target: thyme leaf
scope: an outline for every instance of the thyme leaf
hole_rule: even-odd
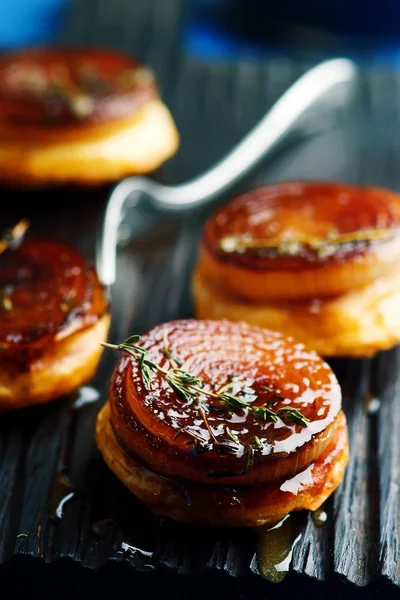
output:
[[[286,406],[278,409],[277,413],[281,419],[290,423],[299,424],[297,425],[305,426],[311,421],[307,418],[297,409],[289,406]]]
[[[173,438],[173,442],[174,441],[180,436],[184,433],[184,429],[182,428],[180,428],[175,434]]]
[[[246,447],[246,461],[245,468],[243,472],[244,474],[250,471],[251,469],[254,465],[254,451],[253,446],[249,445],[247,446]]]
[[[237,443],[241,443],[240,442],[236,434],[228,427],[227,426],[225,430],[226,432],[226,433],[230,439]]]
[[[17,243],[21,241],[26,231],[30,225],[29,221],[26,219],[22,219],[12,228],[6,231],[0,239],[0,254],[10,246]]]
[[[258,437],[259,436],[254,436],[254,444],[257,449],[262,449],[263,447],[263,445],[261,441]]]
[[[169,385],[178,396],[185,401],[190,402],[195,396],[196,398],[196,393],[191,389],[186,387],[182,382],[175,378],[173,374],[168,374],[167,372],[166,376],[166,380]]]
[[[140,341],[140,335],[136,334],[132,335],[125,340],[121,346],[124,345],[128,346],[138,344],[136,343]],[[140,351],[144,349],[139,347]]]
[[[147,350],[138,344],[141,336],[133,335],[118,345],[102,342],[104,347],[127,352],[137,361],[145,387],[150,391],[153,374],[157,372],[161,374],[171,389],[184,401],[191,403],[203,421],[215,449],[222,452],[238,455],[243,448],[246,461],[244,473],[253,467],[254,459],[254,450],[262,449],[263,445],[259,438],[255,435],[253,444],[243,445],[236,434],[228,426],[224,427],[227,438],[220,440],[216,437],[208,421],[207,412],[214,412],[243,413],[248,410],[257,420],[267,422],[277,422],[279,417],[285,422],[302,426],[306,426],[309,421],[299,410],[290,406],[279,408],[276,412],[267,406],[255,406],[254,402],[257,398],[257,394],[253,389],[246,385],[235,395],[229,392],[240,382],[240,378],[232,376],[229,382],[216,391],[205,387],[204,380],[184,369],[181,365],[167,369],[152,361]],[[194,446],[194,452],[204,452],[212,449],[212,445],[205,439],[188,427],[182,427],[174,435],[174,441],[181,435],[186,434]],[[219,407],[202,401],[202,395],[217,400]],[[165,338],[163,354],[172,356],[173,351],[169,346]],[[284,398],[271,387],[263,386],[265,390],[273,394],[275,398]]]
[[[268,421],[277,422],[278,420],[278,415],[272,410],[265,406],[266,407],[259,406],[255,406],[253,407],[252,408],[252,412],[257,419],[268,422]]]
[[[224,393],[220,394],[217,394],[222,404],[229,410],[235,412],[240,411],[238,412],[242,412],[249,407],[249,403],[244,399],[237,396],[234,396],[228,393]]]

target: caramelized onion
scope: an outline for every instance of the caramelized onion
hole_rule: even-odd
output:
[[[15,135],[18,131],[18,127],[22,126],[24,136],[29,135],[29,127],[33,127],[33,134],[37,127],[61,128],[78,123],[92,123],[96,124],[131,116],[148,101],[159,96],[153,75],[131,57],[109,50],[74,48],[56,48],[52,47],[22,51],[6,55],[0,61],[0,132],[7,125]]]
[[[376,351],[390,349],[400,340],[400,268],[364,287],[340,296],[323,299],[304,299],[296,302],[276,299],[267,303],[250,303],[224,292],[205,277],[200,266],[195,272],[192,283],[193,294],[195,301],[197,318],[215,319],[224,318],[234,321],[245,321],[251,324],[279,331],[285,335],[302,341],[306,346],[315,350],[322,356],[344,356],[363,357],[375,355]]]
[[[268,483],[264,485],[235,487],[199,484],[164,477],[147,468],[142,462],[126,453],[117,441],[109,420],[110,407],[108,402],[98,416],[96,427],[96,436],[98,445],[108,466],[116,474],[132,493],[145,502],[155,514],[184,522],[205,524],[220,527],[235,527],[242,526],[255,527],[266,524],[273,524],[282,519],[286,514],[295,510],[316,510],[332,493],[340,483],[348,460],[348,443],[346,423],[343,412],[339,413],[337,430],[330,444],[317,460],[309,465],[292,479]]]
[[[207,222],[201,248],[200,263],[203,274],[212,284],[247,301],[260,302],[283,298],[289,300],[340,295],[367,285],[391,271],[398,262],[400,255],[400,196],[384,189],[355,187],[349,185],[330,183],[288,182],[251,191],[235,199],[215,212]]]
[[[112,428],[122,448],[159,475],[215,485],[257,485],[291,476],[318,457],[331,443],[337,429],[341,402],[340,387],[330,367],[315,353],[277,333],[242,323],[188,320],[173,322],[158,326],[142,337],[140,344],[148,353],[148,359],[165,369],[180,367],[201,380],[201,389],[216,392],[230,381],[234,381],[231,393],[238,394],[237,388],[251,390],[245,400],[249,406],[267,406],[274,411],[290,407],[297,409],[307,421],[300,425],[279,417],[275,422],[260,420],[252,410],[231,408],[227,411],[226,406],[210,394],[198,393],[195,398],[185,399],[170,387],[162,373],[157,371],[152,374],[149,390],[137,360],[129,354],[123,356],[114,371],[109,398]],[[241,450],[233,454],[221,450],[220,445],[230,436],[227,428],[240,443]],[[254,465],[247,469],[246,449],[257,440],[262,443],[254,448]],[[207,444],[206,451],[201,452],[184,430],[188,429]],[[202,417],[199,407],[205,411],[207,423]]]
[[[65,244],[42,240],[25,240],[19,247],[6,249],[0,256],[0,288],[1,292],[0,321],[0,350],[2,358],[15,358],[19,361],[29,360],[31,354],[42,350],[50,340],[60,340],[78,331],[95,324],[106,312],[108,303],[95,271],[78,251]]]
[[[48,187],[63,185],[99,185],[118,180],[130,175],[147,173],[155,169],[176,152],[180,140],[173,118],[160,97],[154,76],[148,69],[129,56],[108,49],[52,47],[44,47],[5,54],[0,60],[0,181],[16,188]]]

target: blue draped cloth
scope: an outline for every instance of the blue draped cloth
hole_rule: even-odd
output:
[[[68,0],[0,0],[0,50],[12,49],[25,46],[54,42],[59,35],[63,25],[63,21],[67,8]]]

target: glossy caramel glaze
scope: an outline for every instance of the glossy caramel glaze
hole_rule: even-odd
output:
[[[373,229],[393,229],[393,236],[400,236],[400,196],[381,189],[355,187],[343,184],[324,183],[289,182],[253,190],[241,196],[219,209],[206,224],[204,244],[223,261],[240,265],[256,270],[302,269],[304,264],[318,266],[332,262],[343,261],[350,257],[361,256],[380,241],[363,241],[339,246],[335,252],[322,255],[305,245],[299,248],[298,252],[288,256],[280,255],[269,249],[248,249],[242,252],[224,252],[220,247],[220,242],[225,236],[247,234],[252,240],[263,239],[273,239],[282,242],[307,237],[326,238],[332,231],[341,234]]]
[[[80,253],[68,245],[52,241],[31,239],[25,241],[17,247],[5,250],[0,256],[0,286],[2,302],[0,308],[0,350],[2,358],[20,362],[29,361],[43,351],[51,340],[60,340],[78,331],[94,325],[107,311],[108,303],[102,287],[94,270]]]
[[[215,319],[224,318],[234,321],[244,321],[260,327],[270,328],[301,341],[322,356],[346,356],[361,357],[372,356],[378,351],[392,348],[400,339],[400,270],[398,266],[385,276],[377,279],[367,286],[336,297],[302,299],[295,302],[290,300],[278,299],[262,303],[250,303],[222,290],[219,286],[209,280],[201,269],[197,269],[193,277],[192,287],[195,300],[196,316],[201,319]]]
[[[163,375],[154,372],[150,390],[146,390],[137,361],[127,354],[122,357],[114,372],[110,389],[111,423],[116,436],[125,450],[137,456],[154,471],[162,475],[206,483],[247,485],[260,484],[292,475],[320,455],[331,442],[336,430],[341,403],[340,387],[330,367],[315,353],[277,333],[242,323],[231,323],[227,321],[206,321],[187,320],[168,323],[155,328],[141,338],[140,345],[148,351],[151,360],[166,369],[176,367],[177,356],[181,368],[200,378],[207,390],[219,390],[234,375],[237,382],[230,392],[237,395],[243,385],[256,393],[257,400],[248,395],[246,400],[260,406],[268,406],[275,411],[284,406],[296,407],[309,421],[306,426],[284,422],[280,417],[276,423],[260,421],[250,410],[226,412],[217,399],[202,394],[198,396],[216,440],[222,442],[227,439],[226,426],[230,429],[240,442],[241,448],[233,455],[218,450],[194,402],[181,399],[166,382]],[[197,452],[192,439],[185,432],[176,437],[177,432],[186,426],[206,443],[205,451]],[[257,436],[263,447],[254,449],[254,464],[247,472],[245,448],[253,443]],[[280,396],[264,389],[273,388]]]
[[[219,527],[235,527],[242,526],[255,527],[266,524],[275,524],[288,513],[297,510],[316,510],[334,491],[342,479],[348,459],[348,443],[346,421],[342,410],[338,416],[338,426],[330,444],[319,457],[293,478],[269,483],[258,486],[231,486],[205,485],[176,478],[168,478],[159,475],[145,466],[142,461],[127,453],[117,440],[110,423],[110,403],[108,402],[99,413],[96,425],[96,437],[98,446],[106,462],[110,468],[131,492],[146,503],[155,514],[185,522],[204,524]]]
[[[98,321],[82,330],[78,330],[58,341],[48,340],[49,343],[39,349],[26,348],[18,353],[14,352],[9,359],[0,354],[0,412],[17,409],[33,405],[41,404],[68,394],[91,379],[95,372],[103,350],[101,344],[107,337],[110,321],[110,314],[104,314]]]
[[[151,99],[158,97],[157,85],[151,73],[131,57],[114,51],[89,48],[45,48],[33,49],[5,55],[0,61],[0,125],[7,124],[23,127],[25,132],[30,127],[61,127],[81,123],[91,123],[96,124],[130,116]]]
[[[375,188],[364,188],[328,182],[288,182],[253,190],[235,199],[215,212],[207,221],[201,246],[199,265],[206,278],[225,291],[251,302],[262,302],[277,298],[292,299],[336,296],[364,286],[386,274],[398,263],[400,256],[400,196],[386,190]],[[331,236],[355,236],[362,238],[349,243],[334,243]],[[231,239],[246,239],[247,247],[228,249]],[[324,246],[316,248],[306,240],[316,240]]]

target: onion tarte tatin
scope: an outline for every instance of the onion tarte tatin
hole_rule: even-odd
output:
[[[92,377],[101,355],[100,343],[106,339],[109,326],[108,302],[95,271],[78,251],[65,244],[47,240],[29,239],[15,246],[0,250],[0,411],[14,409],[45,402],[68,393]]]
[[[207,221],[202,241],[199,262],[194,275],[193,290],[197,317],[242,320],[291,335],[323,355],[369,356],[380,350],[389,348],[400,341],[400,196],[385,189],[365,188],[327,182],[287,182],[251,191],[235,199],[215,212]]]
[[[98,447],[108,465],[129,489],[157,514],[181,521],[223,526],[256,526],[277,521],[292,510],[317,509],[341,481],[348,457],[347,424],[342,410],[340,386],[329,366],[314,352],[280,334],[243,323],[212,321],[181,320],[157,326],[141,338],[134,336],[119,346],[106,345],[125,351],[113,373],[108,401],[99,414],[96,433]]]
[[[22,51],[5,55],[0,60],[0,181],[21,186],[46,186],[56,184],[98,184],[119,179],[127,175],[150,172],[175,153],[178,145],[178,135],[169,111],[160,99],[154,76],[149,70],[130,57],[110,50],[49,47]]]

